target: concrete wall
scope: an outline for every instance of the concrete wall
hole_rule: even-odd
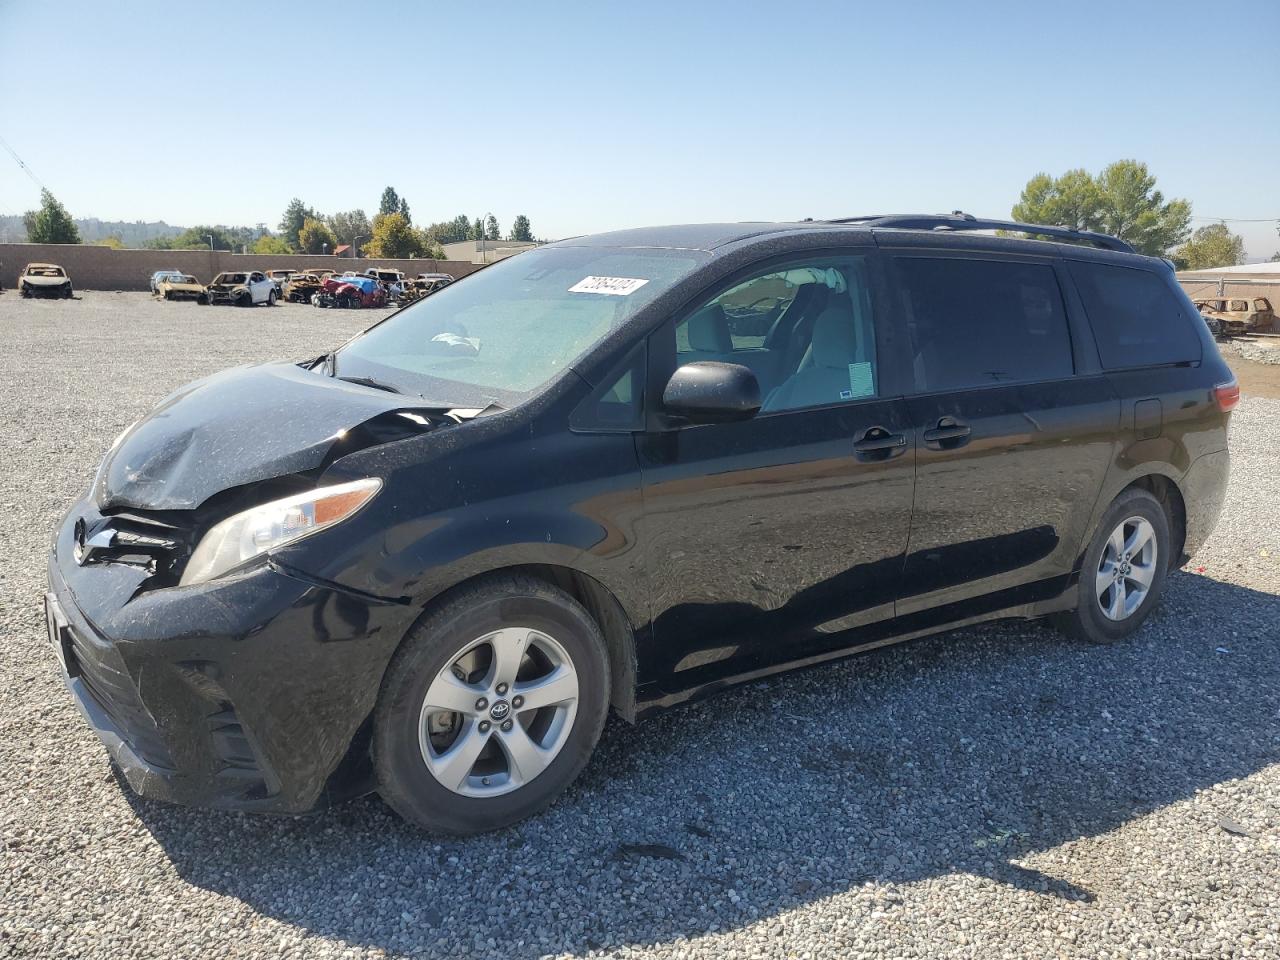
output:
[[[1193,299],[1245,298],[1264,297],[1270,301],[1274,309],[1280,311],[1280,281],[1274,282],[1260,278],[1248,282],[1228,279],[1229,275],[1223,275],[1223,294],[1218,294],[1219,286],[1217,279],[1187,278],[1179,276],[1179,285]]]
[[[206,284],[218,273],[224,271],[321,268],[362,271],[370,266],[387,266],[399,268],[411,276],[420,273],[447,273],[457,278],[475,271],[479,266],[459,261],[373,259],[310,255],[256,255],[204,250],[171,251],[153,250],[113,250],[107,247],[87,245],[29,244],[0,244],[0,282],[6,290],[14,289],[19,272],[30,262],[48,262],[63,266],[69,274],[76,289],[127,290],[147,290],[150,276],[156,271],[174,269],[193,275]]]

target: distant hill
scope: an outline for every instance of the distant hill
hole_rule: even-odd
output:
[[[184,227],[170,225],[163,221],[154,222],[132,221],[105,221],[95,218],[75,220],[83,242],[91,244],[112,236],[118,237],[126,248],[143,247],[147,241],[163,236],[176,236],[184,231]],[[26,242],[26,232],[22,217],[0,215],[0,242]]]

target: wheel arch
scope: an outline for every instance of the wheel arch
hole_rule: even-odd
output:
[[[1186,538],[1187,515],[1185,499],[1176,481],[1166,475],[1158,473],[1150,473],[1134,479],[1120,493],[1133,489],[1142,489],[1154,496],[1161,504],[1169,520],[1171,544],[1168,569],[1173,570],[1184,562],[1183,552]]]

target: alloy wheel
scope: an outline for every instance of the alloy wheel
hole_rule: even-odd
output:
[[[1098,565],[1095,583],[1097,601],[1104,616],[1113,621],[1122,621],[1135,613],[1147,597],[1156,574],[1158,554],[1155,530],[1148,520],[1138,515],[1125,520],[1114,529],[1108,538]]]
[[[578,676],[569,656],[559,642],[543,632],[525,627],[507,627],[486,635],[469,644],[433,679],[424,698],[419,721],[419,744],[425,765],[438,782],[452,792],[471,797],[494,797],[517,790],[542,773],[561,751],[572,729],[578,702]]]

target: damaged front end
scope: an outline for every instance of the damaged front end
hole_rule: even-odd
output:
[[[353,385],[292,364],[267,364],[228,371],[180,389],[122,435],[105,458],[88,495],[71,509],[55,537],[49,560],[50,589],[46,601],[49,636],[77,702],[133,788],[143,795],[194,805],[300,813],[359,792],[366,787],[363,741],[384,665],[414,615],[399,597],[378,597],[325,582],[275,560],[260,531],[235,524],[272,505],[317,502],[317,490],[339,490],[344,508],[359,508],[345,488],[359,486],[367,500],[381,483],[377,478],[323,488],[320,478],[334,462],[355,451],[406,439],[461,422],[443,407],[406,405],[404,396]],[[240,552],[191,576],[218,537]],[[318,530],[333,512],[309,517]],[[305,508],[281,516],[307,519]]]

